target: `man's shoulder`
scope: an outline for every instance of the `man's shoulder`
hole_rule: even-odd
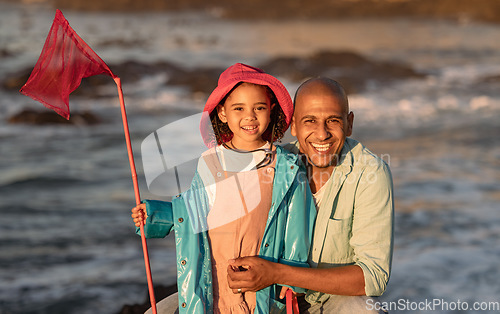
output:
[[[360,142],[354,139],[350,138],[346,138],[345,144],[347,147],[350,154],[352,166],[355,168],[378,168],[387,169],[389,168],[388,164],[385,160],[387,156],[387,161],[389,161],[389,155],[381,155],[379,156],[371,151],[371,150]]]

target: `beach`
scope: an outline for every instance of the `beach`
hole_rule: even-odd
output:
[[[292,96],[301,81],[310,76],[325,75],[339,79],[349,92],[350,106],[355,115],[353,136],[389,164],[393,176],[396,213],[392,272],[387,291],[377,301],[394,306],[390,313],[427,313],[426,309],[410,308],[413,304],[435,300],[449,303],[447,308],[440,307],[438,313],[456,313],[452,306],[460,302],[469,305],[467,313],[486,313],[495,311],[472,307],[499,301],[500,175],[500,57],[500,24],[468,19],[407,18],[396,16],[377,18],[266,19],[257,21],[238,18],[221,18],[220,12],[209,11],[199,12],[113,12],[73,10],[69,8],[62,12],[76,31],[122,79],[142,199],[170,199],[148,191],[142,163],[141,143],[152,132],[168,124],[200,112],[221,70],[237,61],[258,66],[282,80]],[[12,117],[25,109],[40,111],[48,109],[18,92],[19,84],[25,80],[36,62],[55,14],[54,7],[42,3],[27,5],[0,1],[0,157],[0,314],[54,313],[79,314],[93,313],[114,314],[147,300],[147,285],[141,245],[130,217],[130,210],[135,203],[116,90],[112,79],[105,77],[85,80],[80,89],[70,96],[70,108],[75,114],[89,112],[99,120],[95,125],[87,120],[73,120],[73,124],[32,124],[22,118],[14,121]],[[175,242],[172,234],[165,239],[148,240],[154,285],[170,286],[176,282]],[[182,154],[173,147],[171,154]]]

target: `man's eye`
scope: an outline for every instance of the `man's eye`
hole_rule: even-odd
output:
[[[315,121],[311,119],[307,120],[305,120],[304,123],[314,123]]]

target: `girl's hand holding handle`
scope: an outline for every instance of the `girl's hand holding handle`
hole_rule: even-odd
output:
[[[138,227],[142,226],[140,225],[145,223],[147,216],[146,209],[146,205],[144,204],[139,204],[139,205],[131,209],[132,213],[131,216],[134,222],[136,227]]]

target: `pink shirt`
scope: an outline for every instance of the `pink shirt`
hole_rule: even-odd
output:
[[[257,169],[233,172],[227,170],[227,158],[222,160],[225,167],[221,165],[221,154],[214,153],[218,150],[211,149],[202,157],[215,182],[215,193],[207,219],[208,229],[208,235],[212,256],[212,265],[214,288],[214,313],[253,313],[256,306],[255,292],[248,292],[240,294],[234,294],[228,285],[227,278],[228,260],[236,257],[258,255],[271,204],[275,159],[271,165]]]

